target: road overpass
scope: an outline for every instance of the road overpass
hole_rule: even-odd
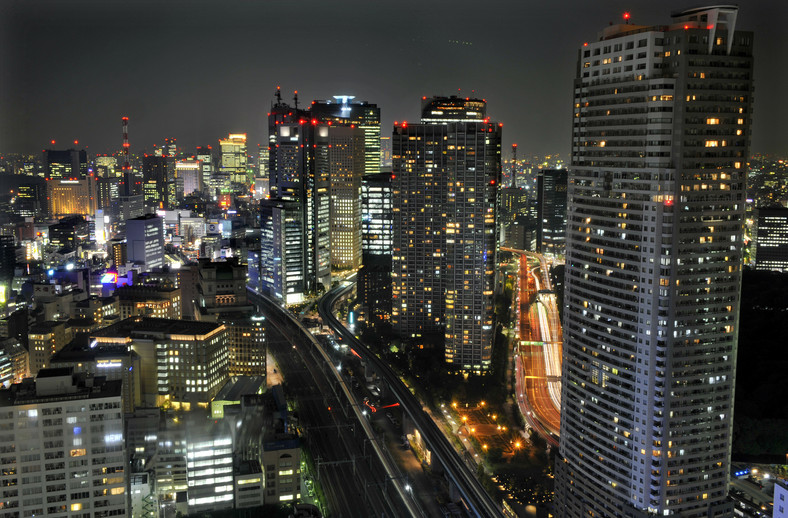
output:
[[[399,402],[402,408],[421,435],[427,447],[431,451],[433,462],[438,462],[443,468],[447,477],[459,495],[469,514],[478,517],[503,516],[502,505],[496,504],[473,473],[469,470],[463,460],[432,419],[424,410],[422,405],[387,364],[380,359],[371,351],[346,328],[340,322],[333,313],[334,304],[354,287],[352,282],[345,281],[322,297],[318,304],[318,310],[324,324],[327,325],[362,357],[386,384],[390,394]]]

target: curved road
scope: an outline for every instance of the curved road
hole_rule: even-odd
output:
[[[516,392],[518,404],[526,422],[554,447],[558,446],[557,436],[560,432],[560,385],[562,336],[554,293],[548,293],[551,287],[546,262],[541,255],[509,248],[500,249],[519,255],[520,264],[518,293],[519,331],[520,340],[515,356]],[[536,268],[529,267],[529,259],[538,261]]]
[[[250,297],[264,312],[281,333],[293,339],[296,333],[303,339],[299,345],[308,344],[312,346],[305,348],[294,346],[279,353],[296,354],[303,359],[309,354],[317,365],[322,365],[322,372],[315,372],[310,366],[310,362],[303,362],[309,371],[312,383],[303,378],[302,390],[311,390],[324,375],[329,387],[318,387],[323,396],[316,398],[300,398],[300,402],[311,415],[326,414],[335,425],[326,427],[334,431],[314,435],[314,445],[329,458],[322,459],[330,464],[339,462],[344,464],[334,465],[333,469],[343,471],[345,483],[323,485],[338,516],[367,516],[367,510],[359,497],[362,491],[366,502],[372,505],[375,516],[403,516],[405,511],[412,517],[422,517],[423,513],[414,502],[412,493],[405,487],[404,478],[389,456],[382,449],[368,420],[364,418],[346,383],[321,345],[290,312],[285,310],[271,299],[250,290]],[[348,459],[363,457],[363,448],[359,446],[354,425],[352,434],[344,433],[349,421],[360,426],[381,464],[387,481],[389,480],[401,502],[390,502],[386,493],[377,499],[367,499],[370,482],[378,478],[371,465],[361,462],[346,465]],[[331,412],[324,402],[333,394],[338,398],[342,409],[347,409],[342,399],[346,399],[355,418],[342,419],[338,412]],[[372,491],[380,492],[381,488],[374,485]],[[363,488],[356,488],[360,482]],[[344,398],[337,393],[343,392]],[[383,489],[389,486],[384,484]]]
[[[461,496],[468,512],[474,517],[489,517],[502,516],[502,507],[494,502],[475,476],[466,466],[462,459],[434,422],[423,409],[421,404],[388,366],[374,354],[346,328],[340,322],[333,313],[333,307],[338,299],[351,289],[354,284],[347,282],[333,289],[321,298],[318,304],[318,310],[323,322],[345,341],[366,361],[370,363],[379,376],[386,381],[391,394],[395,397],[420,432],[428,448],[432,452],[433,458],[440,462],[450,480]]]

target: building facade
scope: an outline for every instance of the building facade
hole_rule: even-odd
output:
[[[580,49],[574,92],[572,157],[569,176],[560,457],[556,471],[556,514],[567,518],[584,516],[633,517],[660,515],[704,518],[733,515],[727,500],[740,295],[746,166],[749,149],[752,101],[752,33],[735,31],[737,7],[717,6],[674,13],[671,23],[659,26],[611,25]]]
[[[162,218],[153,214],[146,215],[131,219],[126,222],[126,252],[128,261],[141,266],[147,271],[164,266],[164,231]]]
[[[757,229],[755,239],[755,270],[761,270],[784,271],[788,270],[788,209],[780,207],[781,208],[757,208]]]
[[[70,369],[42,369],[35,379],[30,378],[0,394],[0,427],[3,431],[2,451],[3,461],[0,483],[4,488],[2,516],[31,516],[56,515],[89,518],[96,516],[125,516],[128,512],[126,458],[120,382],[97,377],[74,375]]]
[[[501,172],[501,126],[486,119],[486,104],[483,100],[452,98],[423,99],[421,124],[396,123],[392,139],[393,159],[394,239],[392,257],[392,323],[395,331],[404,339],[422,345],[425,336],[442,332],[444,336],[445,360],[453,368],[478,373],[489,370],[494,331],[493,296],[497,239],[495,216],[497,188]]]
[[[567,208],[567,171],[560,169],[540,170],[537,180],[537,231],[536,236],[537,252],[554,256],[564,255],[565,249],[565,243]]]

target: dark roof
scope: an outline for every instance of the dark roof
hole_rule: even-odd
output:
[[[205,335],[218,328],[222,325],[217,323],[154,318],[150,317],[141,317],[137,316],[128,318],[92,333],[91,336],[103,337],[134,336],[143,336],[148,333],[176,334],[187,335]]]

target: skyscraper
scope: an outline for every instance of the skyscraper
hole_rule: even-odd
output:
[[[87,162],[87,154],[85,150],[80,150],[70,149],[68,150],[47,150],[43,151],[44,157],[45,177],[49,179],[69,179],[74,180],[83,179],[86,175],[88,171]]]
[[[580,49],[575,83],[572,155],[569,179],[560,457],[556,477],[556,515],[569,518],[582,516],[635,517],[658,515],[697,517],[733,516],[727,501],[741,272],[746,162],[748,155],[752,99],[752,33],[735,31],[737,7],[717,6],[677,12],[669,25],[649,26],[613,24]]]
[[[424,98],[422,104],[422,120],[420,124],[396,123],[392,138],[394,219],[394,242],[392,256],[392,322],[394,329],[403,339],[423,345],[428,335],[444,332],[445,361],[452,367],[469,372],[480,373],[489,369],[494,331],[493,298],[495,254],[497,239],[495,220],[496,193],[501,171],[501,125],[490,122],[486,115],[486,102],[479,99]]]
[[[392,176],[390,172],[363,176],[362,184],[362,267],[359,271],[357,285],[358,296],[368,312],[368,324],[375,325],[384,320],[390,320],[392,304],[391,291],[391,274],[393,233]]]
[[[164,234],[162,218],[153,214],[146,215],[131,219],[126,222],[127,248],[128,261],[143,266],[145,272],[154,268],[164,266]]]
[[[375,104],[371,104],[366,101],[356,101],[355,96],[343,95],[335,95],[332,100],[315,100],[310,107],[310,113],[312,117],[321,122],[329,122],[352,125],[361,129],[364,135],[364,156],[363,161],[365,170],[358,175],[380,173],[381,159],[380,108]]]
[[[567,171],[560,169],[548,169],[540,171],[537,180],[537,209],[538,217],[536,241],[537,251],[542,254],[563,255],[565,250],[567,187]]]
[[[248,160],[247,153],[247,136],[245,133],[241,134],[234,134],[230,133],[227,138],[219,140],[221,152],[220,172],[225,175],[229,175],[230,181],[234,183],[246,184],[250,184],[251,182],[248,176],[247,165]]]
[[[757,229],[755,239],[755,266],[756,270],[788,271],[788,209],[780,207],[772,208],[758,208],[757,213]]]
[[[362,254],[361,245],[361,222],[362,218],[361,207],[361,183],[364,170],[364,134],[361,129],[353,127],[328,126],[329,142],[330,212],[330,242],[331,264],[334,269],[358,269],[361,265]]]
[[[143,187],[144,202],[146,207],[153,210],[170,208],[170,204],[175,201],[170,198],[172,187],[169,182],[170,171],[169,170],[171,158],[168,156],[146,155],[145,154],[142,163],[143,173]]]

